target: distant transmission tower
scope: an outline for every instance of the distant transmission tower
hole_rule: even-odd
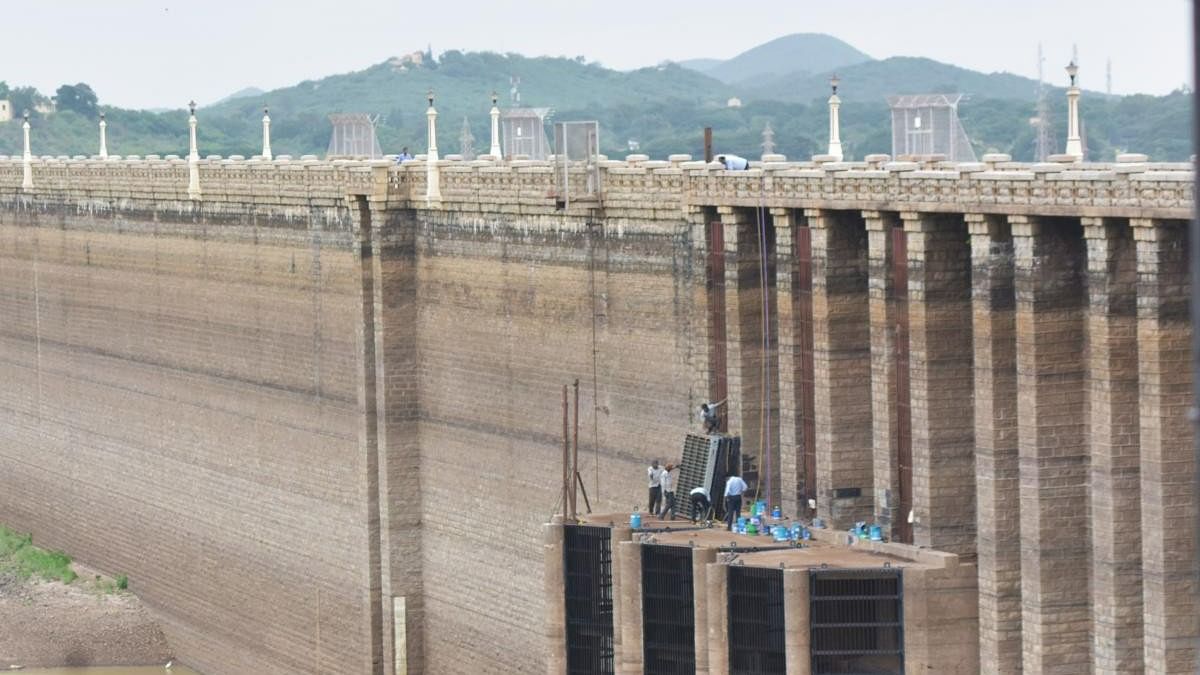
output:
[[[1049,124],[1049,108],[1047,100],[1047,93],[1043,76],[1044,57],[1041,42],[1038,46],[1037,65],[1038,79],[1037,92],[1036,135],[1035,158],[1037,162],[1046,161],[1047,157],[1052,154]]]
[[[768,121],[763,129],[762,136],[763,141],[761,145],[764,156],[774,154],[776,145],[774,139],[774,132],[769,121]]]
[[[510,101],[513,107],[520,107],[520,93],[519,88],[521,80],[519,76],[510,76]]]
[[[464,160],[474,160],[476,156],[474,148],[474,143],[475,139],[471,131],[468,118],[464,115],[462,130],[459,137],[460,145],[460,153]]]

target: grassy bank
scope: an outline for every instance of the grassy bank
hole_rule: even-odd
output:
[[[18,533],[0,525],[0,572],[11,571],[23,578],[37,576],[46,580],[55,580],[70,584],[78,577],[71,567],[71,559],[63,552],[43,550],[33,545],[31,535]]]

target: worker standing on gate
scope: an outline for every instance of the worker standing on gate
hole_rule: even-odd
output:
[[[725,494],[726,521],[729,530],[732,531],[737,520],[740,516],[740,512],[742,504],[742,496],[747,488],[745,481],[739,476],[734,475],[729,477],[726,483]]]
[[[717,408],[726,402],[726,398],[716,402],[705,402],[700,405],[700,416],[706,433],[710,434],[717,433],[720,428],[720,420],[717,412]]]
[[[654,459],[647,470],[649,494],[648,497],[648,513],[652,516],[657,515],[661,500],[662,494],[662,477],[665,472],[659,465],[658,459]]]

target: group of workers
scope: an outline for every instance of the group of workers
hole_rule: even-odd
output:
[[[648,513],[661,518],[674,520],[677,506],[675,491],[676,478],[672,472],[678,468],[678,464],[668,463],[663,467],[656,458],[647,469],[648,489]],[[740,515],[743,495],[748,486],[741,477],[735,475],[728,478],[724,487],[725,521],[730,531]],[[689,493],[691,510],[690,519],[694,523],[706,517],[712,505],[708,487],[698,486]],[[699,408],[700,419],[706,433],[711,434],[720,432],[720,421],[717,409],[725,403],[724,399],[720,401],[702,403]]]
[[[676,513],[675,478],[672,472],[679,467],[669,462],[663,468],[655,458],[647,469],[649,513],[664,519],[674,520]],[[725,519],[728,529],[732,530],[741,512],[743,496],[748,486],[740,476],[732,475],[726,481],[724,490],[725,510]],[[690,504],[690,520],[694,523],[706,518],[712,505],[708,488],[704,486],[698,486],[689,492]]]

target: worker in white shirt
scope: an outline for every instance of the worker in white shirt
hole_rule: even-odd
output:
[[[722,163],[727,170],[745,170],[749,169],[749,161],[742,157],[730,154],[716,155],[716,161]]]
[[[725,403],[726,399],[716,402],[705,402],[700,405],[700,414],[706,433],[710,434],[718,432],[720,428],[720,423],[719,416],[716,410],[718,407]]]
[[[706,516],[711,505],[708,488],[701,486],[693,489],[689,494],[691,502],[691,521],[695,523]]]
[[[742,495],[747,490],[747,485],[743,479],[739,476],[734,475],[729,477],[726,483],[724,496],[725,500],[726,520],[729,530],[732,531],[737,520],[740,516],[740,512],[742,504]]]
[[[649,494],[648,497],[648,513],[651,515],[657,515],[661,500],[662,493],[661,484],[664,471],[659,465],[658,459],[654,459],[647,470]]]
[[[676,507],[674,481],[675,479],[671,472],[677,467],[669,463],[666,465],[661,478],[661,486],[663,497],[663,505],[660,517],[665,519],[674,520]]]

